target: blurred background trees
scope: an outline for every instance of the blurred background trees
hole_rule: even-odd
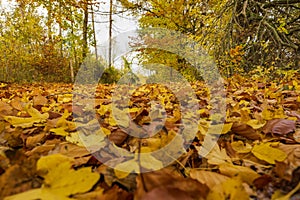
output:
[[[140,28],[157,27],[177,31],[191,38],[204,48],[214,59],[223,75],[230,76],[236,73],[254,74],[259,73],[269,73],[275,75],[284,70],[298,70],[300,59],[300,0],[227,0],[223,1],[215,0],[117,0],[118,8],[120,13],[130,11],[131,15],[138,18]],[[10,9],[2,9],[0,16],[0,81],[55,81],[72,82],[81,64],[87,55],[93,50],[97,53],[97,45],[95,29],[95,14],[104,12],[99,9],[99,4],[112,2],[110,1],[103,2],[87,0],[15,0]],[[137,54],[141,65],[149,63],[158,63],[168,66],[184,75],[190,81],[197,80],[201,77],[186,59],[163,50],[145,49]],[[105,73],[106,79],[113,83],[122,74],[116,69],[110,69]],[[143,40],[144,44],[151,42],[151,37]],[[96,71],[104,71],[104,65],[99,67]],[[96,60],[102,59],[96,55]],[[117,12],[113,8],[110,12]],[[107,23],[112,23],[111,18]]]
[[[165,1],[151,0],[119,0],[125,8],[131,10],[135,16],[139,17],[139,25],[142,27],[160,27],[182,32],[197,41],[216,61],[223,75],[230,76],[236,73],[247,73],[251,72],[255,73],[258,69],[267,72],[289,69],[293,69],[298,70],[299,66],[300,52],[300,0],[228,0],[224,1],[214,0],[169,0]],[[141,52],[142,59],[151,62],[156,59],[163,61],[180,71],[184,72],[188,64],[185,60],[167,52],[150,51]]]
[[[89,52],[89,47],[94,45],[92,24],[87,21],[93,11],[92,6],[99,4],[88,0],[79,1],[73,0],[17,0],[10,5],[15,5],[8,9],[3,9],[0,20],[1,31],[0,44],[0,60],[1,80],[10,81],[57,81],[70,82],[76,73],[80,65]]]

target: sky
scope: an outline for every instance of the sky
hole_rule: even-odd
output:
[[[125,14],[114,15],[113,18],[113,37],[115,37],[123,33],[125,33],[129,31],[137,29],[138,25],[137,24],[137,20],[133,17],[128,15],[128,13],[123,13]],[[107,23],[98,23],[96,26],[97,39],[99,44],[100,48],[104,47],[108,45],[109,33],[109,24]],[[100,4],[100,6],[101,10],[105,12],[109,12],[109,0],[103,0],[104,3]],[[109,16],[107,15],[102,15],[97,17],[97,21],[101,22],[105,21],[109,21]]]

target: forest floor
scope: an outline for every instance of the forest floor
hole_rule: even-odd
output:
[[[26,199],[61,200],[74,199],[91,200],[144,199],[168,200],[177,199],[268,199],[277,200],[300,199],[300,76],[294,76],[285,81],[267,81],[235,76],[224,81],[225,95],[211,99],[215,89],[210,90],[200,81],[191,84],[192,93],[184,86],[173,83],[169,87],[156,84],[142,85],[136,88],[125,89],[126,85],[98,85],[93,92],[92,86],[77,86],[76,91],[73,84],[52,83],[38,84],[0,84],[0,199],[11,200]],[[222,83],[217,83],[217,87],[222,87]]]

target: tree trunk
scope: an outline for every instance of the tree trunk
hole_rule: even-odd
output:
[[[88,16],[89,18],[88,9],[88,0],[86,0],[83,5],[84,14],[83,27],[83,37],[82,54],[82,59],[84,60],[86,58],[88,50]]]

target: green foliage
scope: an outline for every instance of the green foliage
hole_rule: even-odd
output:
[[[120,70],[119,70],[112,66],[113,67],[107,68],[105,69],[104,72],[101,77],[100,82],[103,83],[107,83],[112,84],[110,83],[115,83],[121,78],[121,74]]]

